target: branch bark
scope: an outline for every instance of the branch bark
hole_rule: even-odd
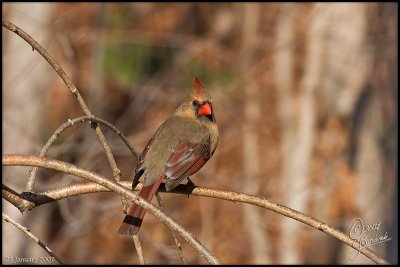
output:
[[[52,169],[72,175],[77,176],[96,183],[113,191],[124,197],[125,197],[134,202],[138,205],[144,208],[158,218],[162,222],[172,229],[177,232],[201,255],[211,264],[220,264],[219,260],[190,233],[187,231],[174,220],[168,216],[159,209],[150,203],[140,197],[135,195],[132,191],[125,188],[123,186],[95,173],[85,170],[74,165],[56,160],[36,156],[20,155],[3,155],[2,162],[3,166],[34,166]]]
[[[35,195],[38,195],[39,202],[48,201],[47,203],[71,196],[89,193],[113,191],[126,197],[131,199],[135,196],[133,192],[128,190],[105,178],[89,171],[82,169],[70,164],[55,160],[35,156],[15,155],[3,155],[2,162],[3,166],[18,166],[23,165],[36,166],[54,169],[87,179],[96,183],[83,183],[58,189],[41,194],[32,194],[32,199],[35,199]],[[195,187],[191,194],[194,195],[214,198],[249,204],[267,209],[296,220],[323,232],[343,242],[349,246],[355,249],[378,264],[390,264],[380,257],[374,252],[352,239],[346,234],[338,230],[327,224],[312,217],[270,200],[264,197],[259,197],[243,193],[215,189],[203,187]],[[169,226],[169,223],[174,223],[173,229],[180,226],[154,206],[139,198],[135,198],[135,202],[153,214],[161,221]],[[180,185],[169,193],[187,194],[187,189],[185,185]],[[183,237],[193,246],[195,245],[188,241],[188,236],[176,231]],[[164,185],[160,186],[159,192],[166,192]],[[124,186],[130,188],[130,182],[123,182]],[[3,198],[5,198],[5,189],[3,185]],[[9,194],[15,198],[15,194]],[[162,214],[159,218],[158,213]]]
[[[106,121],[92,115],[90,116],[84,116],[76,118],[72,120],[69,120],[61,125],[53,134],[46,143],[40,152],[39,156],[44,157],[50,148],[50,147],[62,132],[78,123],[83,123],[89,121],[95,123],[99,123],[109,128],[119,136],[135,158],[138,158],[137,154],[133,148],[129,143],[125,135],[114,126]],[[37,173],[38,167],[34,167],[31,173],[30,172],[29,180],[34,179]]]
[[[178,250],[179,255],[183,265],[187,265],[186,259],[185,259],[181,245],[177,237],[176,236],[175,232],[171,230],[171,235],[172,233],[173,238]],[[161,198],[159,193],[157,191],[156,195],[158,203],[160,207],[160,209],[164,211],[164,206],[163,206]]]
[[[23,226],[9,217],[9,216],[3,213],[2,216],[4,220],[4,221],[8,222],[12,224],[20,230],[25,234],[32,239],[39,245],[52,257],[60,264],[63,264],[59,257],[53,253],[53,251],[48,247],[38,238],[34,235],[33,235],[29,229]]]
[[[140,264],[143,265],[147,264],[145,262],[145,261],[141,245],[140,240],[138,236],[139,235],[135,235],[132,237],[134,242],[135,248],[137,252]]]
[[[106,121],[92,115],[90,116],[84,116],[71,120],[69,120],[61,125],[53,134],[46,143],[40,152],[39,156],[44,157],[50,148],[50,147],[62,132],[78,123],[83,123],[89,121],[95,124],[99,123],[109,128],[119,136],[130,151],[135,159],[137,159],[138,155],[128,141],[124,134],[120,131],[114,126]],[[36,178],[37,170],[38,172],[38,167],[34,167],[30,174],[28,180],[28,184],[33,184]],[[124,198],[120,198],[123,204],[123,208],[125,212],[126,212],[130,204]],[[26,189],[25,191],[32,192]]]
[[[86,115],[90,116],[92,115],[90,111],[78,90],[71,80],[58,63],[41,45],[28,34],[24,31],[12,23],[6,20],[2,20],[2,26],[15,33],[23,39],[32,46],[32,48],[40,53],[58,74],[62,79],[71,92],[75,97]],[[120,181],[121,173],[117,166],[114,158],[112,154],[111,150],[106,141],[103,133],[100,128],[96,126],[95,129],[96,134],[105,151],[108,160],[112,169],[113,174],[115,181]],[[33,178],[28,181],[26,188],[26,191],[32,192],[34,186],[35,178]],[[123,201],[123,205],[125,209],[125,206]]]

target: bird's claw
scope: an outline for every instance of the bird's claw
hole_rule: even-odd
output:
[[[188,177],[187,179],[188,181],[186,185],[186,194],[188,198],[189,198],[189,197],[192,193],[192,192],[196,186],[195,185]]]

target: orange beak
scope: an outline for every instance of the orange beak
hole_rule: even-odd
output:
[[[210,104],[208,103],[206,103],[202,105],[198,111],[198,114],[201,115],[211,115],[212,113],[212,109]]]

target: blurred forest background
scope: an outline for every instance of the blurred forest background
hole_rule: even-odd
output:
[[[398,263],[397,119],[398,113],[398,3],[392,3],[222,3],[218,4],[200,3],[2,3],[2,16],[24,30],[40,43],[60,64],[78,88],[92,112],[116,126],[126,135],[139,153],[160,124],[172,113],[191,87],[194,75],[199,76],[213,96],[215,113],[220,132],[220,142],[215,155],[192,180],[197,185],[242,192],[262,196],[315,217],[348,234],[354,218],[361,218],[366,225],[381,222],[379,231],[369,234],[370,239],[387,233],[392,240],[369,247],[391,263]],[[361,254],[353,261],[355,251],[332,237],[274,212],[241,204],[193,196],[161,194],[167,213],[191,232],[225,264],[346,263],[372,263]],[[18,36],[3,28],[2,35],[3,154],[18,153],[37,155],[54,130],[66,120],[85,115],[61,79],[43,58]],[[132,240],[117,235],[117,229],[124,216],[119,196],[107,192],[70,198],[38,207],[24,215],[6,201],[1,202],[3,211],[35,233],[67,264],[139,263]],[[90,126],[81,124],[63,133],[48,153],[49,157],[69,162],[112,178],[112,173],[100,143]],[[181,263],[168,227],[148,213],[139,235],[147,263]],[[31,257],[48,256],[43,250],[13,226],[3,221],[2,260],[6,257]],[[125,180],[131,180],[136,163],[129,151],[113,132],[103,129]],[[83,180],[48,170],[39,170],[36,188],[38,192],[77,183]],[[3,183],[20,193],[24,190],[30,167],[3,167]],[[182,239],[185,257],[189,263],[207,263]]]

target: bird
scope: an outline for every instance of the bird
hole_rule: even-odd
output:
[[[135,170],[135,175],[132,184],[132,191],[136,186],[143,174],[143,186],[139,192],[138,195],[150,203],[162,182],[165,181],[165,187],[167,191],[171,191],[187,178],[188,184],[193,182],[188,177],[198,172],[213,155],[217,147],[219,140],[219,132],[214,113],[212,98],[199,78],[195,76],[193,86],[185,100],[178,106],[172,115],[160,125],[156,132],[145,147],[138,159]],[[129,210],[119,228],[118,234],[125,236],[133,236],[137,234],[142,224],[146,210],[132,201],[130,205]]]

